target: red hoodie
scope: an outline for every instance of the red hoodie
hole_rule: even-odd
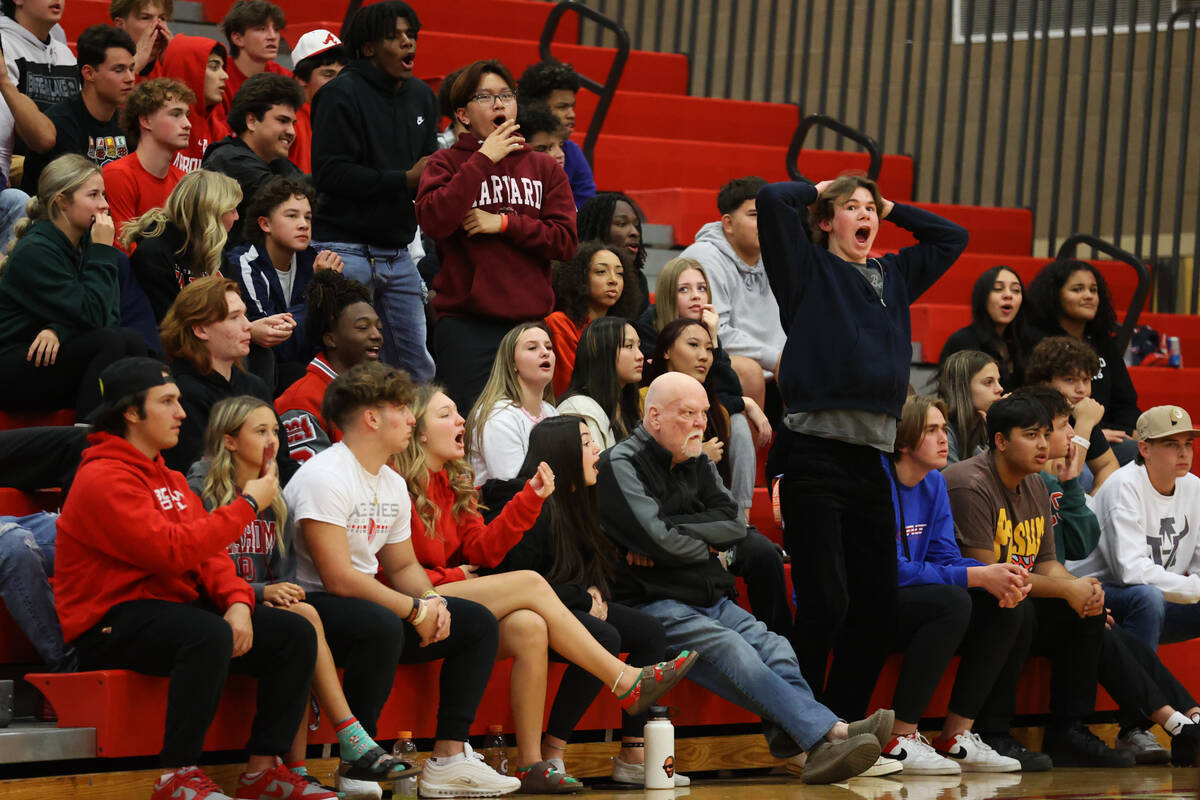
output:
[[[555,300],[550,280],[550,262],[568,260],[574,255],[577,241],[575,204],[566,174],[551,157],[524,147],[495,164],[478,151],[481,143],[471,133],[464,133],[453,147],[431,154],[422,174],[415,204],[420,228],[435,240],[442,267],[433,282],[437,293],[431,304],[440,315],[485,317],[505,321],[540,320],[552,312]],[[505,232],[468,237],[462,227],[463,218],[475,206],[491,213],[510,215]]]
[[[186,173],[199,168],[204,154],[210,144],[219,141],[230,133],[221,103],[209,106],[205,98],[205,78],[209,56],[215,49],[228,62],[225,46],[209,38],[176,34],[163,54],[162,67],[165,76],[181,81],[191,89],[196,97],[191,106],[189,118],[192,124],[190,143],[188,148],[177,153],[173,165]]]
[[[528,483],[507,503],[491,523],[486,524],[477,512],[466,512],[457,521],[453,515],[454,494],[444,469],[429,473],[427,496],[440,510],[436,522],[436,535],[431,536],[419,516],[416,502],[412,503],[411,536],[414,552],[433,585],[463,580],[465,576],[459,565],[466,564],[489,567],[496,567],[512,547],[517,544],[539,516],[543,501]]]
[[[112,607],[130,601],[150,598],[188,604],[203,596],[222,613],[238,601],[254,607],[254,590],[238,576],[225,547],[241,538],[244,528],[257,517],[248,501],[240,499],[209,514],[182,474],[167,468],[161,456],[152,461],[123,438],[108,433],[89,434],[89,443],[57,524],[55,599],[65,641],[72,641],[97,624]]]

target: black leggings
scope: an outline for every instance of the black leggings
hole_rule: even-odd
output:
[[[797,610],[792,640],[804,678],[817,698],[842,718],[855,719],[853,709],[865,708],[890,648],[890,638],[879,631],[894,630],[897,604],[897,570],[894,515],[890,482],[876,449],[792,432],[784,428],[778,432],[787,463],[780,487],[785,546],[790,555]],[[834,660],[825,676],[831,648]]]
[[[639,610],[616,603],[609,603],[606,622],[582,611],[574,611],[575,615],[601,645],[612,654],[617,655],[623,650],[629,652],[628,663],[640,667],[656,663],[663,658],[666,646],[666,633],[659,620]],[[546,731],[548,735],[568,741],[577,724],[604,685],[600,680],[576,665],[570,665],[564,674],[550,712]],[[622,737],[642,737],[648,711],[634,718],[622,712]],[[561,663],[564,659],[551,649],[550,658]]]
[[[1065,726],[1080,721],[1094,710],[1101,648],[1105,631],[1103,615],[1080,618],[1065,600],[1054,598],[1028,598],[1015,608],[1022,616],[1021,626],[1008,657],[974,727],[980,733],[1008,733],[1016,708],[1016,691],[1022,668],[1030,654],[1046,656],[1051,659],[1050,709],[1052,726]]]
[[[1118,626],[1106,629],[1101,650],[1099,675],[1100,683],[1119,705],[1119,720],[1123,729],[1147,726],[1147,716],[1165,706],[1171,706],[1184,713],[1198,704],[1158,657],[1139,637]]]
[[[139,334],[128,328],[109,327],[95,330],[74,336],[61,345],[53,364],[39,367],[26,358],[31,342],[6,348],[0,352],[0,383],[20,390],[4,392],[0,397],[0,408],[6,411],[43,411],[50,409],[74,408],[81,421],[100,404],[99,374],[110,364],[126,356],[146,356],[146,346]]]
[[[343,687],[350,709],[370,736],[376,737],[378,717],[391,691],[398,663],[421,663],[444,658],[440,673],[436,736],[438,740],[467,741],[469,729],[490,677],[498,646],[498,627],[495,617],[484,606],[461,598],[447,597],[451,620],[451,634],[442,641],[423,647],[414,628],[387,608],[368,600],[336,596],[325,593],[311,593],[306,599],[320,615],[335,663],[344,668]]]
[[[955,585],[932,584],[899,588],[899,619],[896,648],[905,654],[895,691],[893,704],[898,720],[912,724],[919,722],[955,651],[961,656],[949,704],[950,712],[974,720],[988,696],[1023,623],[1023,616],[1012,609],[1002,609],[994,597],[982,589],[967,590]],[[865,713],[865,707],[855,718]]]
[[[251,755],[284,756],[290,748],[306,708],[316,656],[316,636],[311,624],[295,613],[258,605],[252,613],[253,647],[243,655],[232,659],[232,628],[217,611],[199,604],[185,604],[150,599],[126,602],[111,608],[99,623],[75,640],[81,670],[123,669],[170,678],[161,762],[164,769],[197,764],[202,754],[205,735],[217,711],[228,673],[248,674],[258,678],[256,711],[247,748]]]
[[[436,368],[436,380],[444,386],[448,395],[461,410],[471,408],[488,379],[501,339],[517,322],[455,316],[445,316],[438,321],[433,337]]]

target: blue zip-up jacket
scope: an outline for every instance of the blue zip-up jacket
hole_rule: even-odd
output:
[[[811,241],[807,227],[808,207],[818,199],[814,185],[802,182],[783,182],[764,186],[757,195],[758,228],[763,263],[780,309],[780,319],[787,336],[778,380],[787,413],[850,409],[889,414],[899,419],[907,390],[911,357],[910,305],[946,271],[967,246],[967,230],[930,212],[896,202],[886,221],[913,232],[919,243],[873,260],[882,271],[885,286],[882,301],[857,269]]]
[[[238,282],[247,310],[247,317],[251,322],[274,314],[291,313],[297,325],[289,339],[273,348],[277,361],[285,363],[307,363],[315,353],[304,332],[304,322],[307,306],[307,288],[314,275],[313,265],[319,251],[311,245],[297,254],[291,297],[285,299],[282,285],[267,252],[252,244],[244,244],[233,249],[228,255],[224,273],[230,278]]]
[[[933,584],[950,584],[967,588],[967,567],[982,566],[980,561],[962,556],[955,537],[954,524],[944,478],[938,470],[931,470],[920,483],[912,487],[905,486],[898,481],[887,463],[887,456],[881,456],[891,479],[893,505],[895,510],[898,583],[899,587]]]

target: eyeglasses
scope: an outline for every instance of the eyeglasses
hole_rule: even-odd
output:
[[[516,93],[512,91],[502,92],[503,93],[493,94],[484,92],[473,96],[471,100],[476,103],[489,106],[494,105],[496,100],[500,100],[503,104],[507,105],[516,101]]]

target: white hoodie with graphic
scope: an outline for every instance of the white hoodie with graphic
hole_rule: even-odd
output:
[[[1071,573],[1121,585],[1151,584],[1161,589],[1169,602],[1190,603],[1200,601],[1200,511],[1200,477],[1190,473],[1177,479],[1172,496],[1161,495],[1152,485],[1144,466],[1130,462],[1112,474],[1095,495],[1094,510],[1101,526],[1101,535],[1098,546],[1087,559],[1066,564]]]

